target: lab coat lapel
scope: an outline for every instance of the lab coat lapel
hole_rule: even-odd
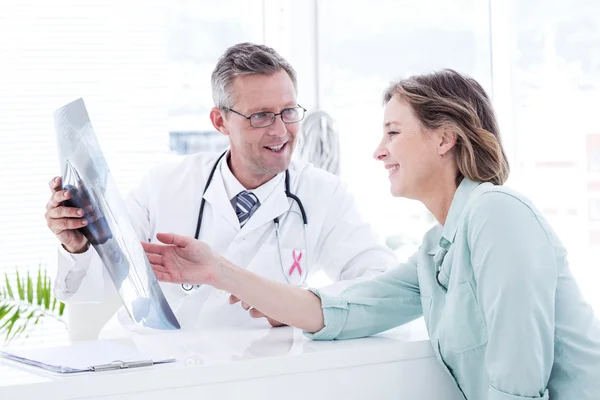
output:
[[[285,192],[285,186],[283,178],[280,183],[267,198],[264,204],[261,204],[242,229],[240,233],[242,236],[247,234],[267,223],[271,223],[274,218],[283,215],[289,208],[289,202]]]
[[[229,198],[227,194],[219,166],[213,177],[212,181],[203,197],[211,206],[212,209],[215,214],[220,216],[227,221],[237,230],[239,230],[239,222]],[[205,213],[208,211],[205,206]]]

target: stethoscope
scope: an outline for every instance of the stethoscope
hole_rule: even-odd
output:
[[[307,269],[303,274],[299,269],[290,269],[290,271],[285,270],[282,253],[280,231],[280,222],[279,217],[275,217],[273,221],[275,225],[275,234],[276,238],[281,270],[289,284],[295,284],[290,280],[290,276],[297,270],[300,276],[300,281],[294,285],[301,286],[304,284],[308,273]],[[308,267],[308,235],[307,216],[301,200],[290,191],[290,180],[287,168],[285,174],[285,190],[286,196],[296,202],[300,210],[303,223],[305,247],[303,256],[307,262],[303,263]],[[227,150],[219,156],[213,166],[210,173],[206,184],[204,188],[200,207],[195,235],[195,239],[198,239],[202,223],[203,213],[205,205],[205,200],[204,195],[208,189],[212,181],[215,172],[218,167],[221,160],[227,154]],[[201,285],[186,284],[182,284],[182,289],[187,292],[191,291],[194,287],[198,287]],[[300,262],[294,258],[294,262]]]

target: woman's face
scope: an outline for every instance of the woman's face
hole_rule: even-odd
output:
[[[414,111],[407,101],[400,96],[395,96],[385,105],[384,118],[384,128],[383,137],[374,154],[375,159],[382,161],[389,174],[392,195],[396,197],[404,197],[422,201],[435,187],[437,174],[439,180],[439,173],[443,165],[439,152],[440,135],[436,132],[423,128]]]

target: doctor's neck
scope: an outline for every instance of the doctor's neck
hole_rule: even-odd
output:
[[[232,160],[231,153],[227,157],[227,163],[231,172],[237,180],[241,183],[244,188],[248,190],[252,190],[257,188],[261,186],[270,180],[278,174],[274,173],[259,173],[247,167],[240,162],[236,162]]]

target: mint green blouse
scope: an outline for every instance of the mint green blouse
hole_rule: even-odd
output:
[[[337,296],[330,296],[319,290],[311,290],[321,298],[325,324],[323,330],[307,336],[320,340],[356,338],[375,334],[423,316],[437,357],[468,400],[550,399],[555,400],[600,400],[600,325],[591,308],[584,299],[568,267],[566,250],[544,218],[527,198],[505,187],[463,179],[456,192],[444,227],[437,225],[425,234],[421,248],[405,263],[373,279],[355,284]]]

